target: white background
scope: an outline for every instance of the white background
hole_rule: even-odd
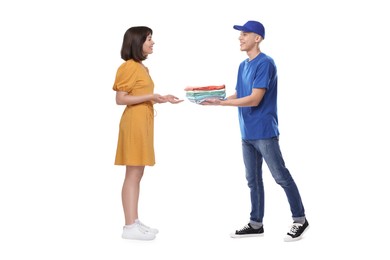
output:
[[[388,165],[389,131],[388,115],[389,21],[386,1],[375,0],[367,1],[244,1],[22,1],[2,1],[0,5],[0,123],[0,259],[283,259],[350,259],[354,257],[388,259],[389,213]],[[185,99],[184,87],[226,84],[228,94],[233,94],[238,65],[247,56],[239,50],[238,32],[231,26],[244,24],[247,20],[259,20],[265,25],[266,35],[261,50],[275,59],[279,74],[279,101],[280,142],[286,163],[299,187],[311,227],[302,240],[295,243],[283,243],[283,237],[291,223],[291,214],[283,190],[274,182],[265,165],[264,174],[266,194],[265,237],[249,239],[231,239],[228,234],[247,223],[250,209],[249,194],[244,175],[236,108],[199,106],[187,101],[177,105],[166,104],[156,105],[155,134],[156,166],[146,168],[140,199],[140,218],[147,224],[160,229],[157,239],[149,243],[120,239],[123,217],[120,194],[124,173],[123,167],[113,165],[120,117],[124,108],[115,104],[112,86],[117,68],[121,64],[120,51],[124,32],[131,26],[144,25],[153,28],[154,52],[146,62],[155,83],[155,93],[172,94]]]

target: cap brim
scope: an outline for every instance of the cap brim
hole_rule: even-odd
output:
[[[240,31],[248,32],[251,31],[247,28],[243,26],[235,25],[234,24],[233,28]]]

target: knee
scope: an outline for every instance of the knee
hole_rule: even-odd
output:
[[[272,174],[276,183],[283,187],[288,186],[292,183],[294,182],[294,181],[291,175],[287,169],[281,169]]]
[[[246,178],[248,187],[251,188],[253,188],[257,186],[257,184],[256,177],[251,175],[247,175]]]

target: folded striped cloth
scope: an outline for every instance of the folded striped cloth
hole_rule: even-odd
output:
[[[226,95],[226,92],[225,85],[221,85],[219,86],[214,86],[194,87],[187,87],[184,89],[186,92],[186,96],[188,100],[194,103],[201,104],[204,100],[209,99],[225,99]]]

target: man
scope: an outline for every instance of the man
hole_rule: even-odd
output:
[[[224,100],[214,99],[209,99],[201,104],[205,105],[238,106],[240,130],[241,130],[243,155],[246,172],[246,178],[250,189],[251,207],[249,224],[231,234],[233,238],[241,237],[262,236],[264,232],[263,224],[264,208],[264,190],[262,176],[262,167],[264,158],[274,179],[285,191],[292,212],[293,224],[284,239],[286,242],[299,240],[308,228],[309,224],[305,216],[305,210],[297,186],[285,164],[280,150],[277,109],[277,70],[273,59],[260,51],[260,44],[263,40],[265,35],[264,25],[257,21],[249,21],[242,26],[236,25],[232,27],[240,32],[240,50],[246,52],[248,56],[239,66],[235,93]]]

